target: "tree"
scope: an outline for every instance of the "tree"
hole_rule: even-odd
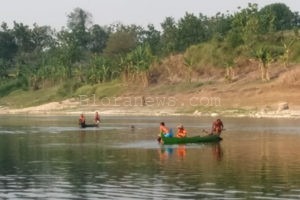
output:
[[[89,30],[90,35],[90,39],[89,44],[88,46],[90,51],[93,53],[102,53],[106,46],[106,44],[108,40],[109,34],[108,30],[106,30],[100,26],[98,25],[93,25]]]
[[[269,81],[270,79],[269,74],[269,70],[268,66],[271,60],[271,56],[267,49],[262,47],[263,48],[259,48],[256,52],[256,56],[259,62],[259,66],[261,71],[261,77],[262,81]]]
[[[17,44],[20,53],[24,52],[27,53],[33,52],[32,51],[34,50],[35,46],[32,40],[32,34],[31,30],[27,25],[23,25],[23,23],[20,23],[14,22],[14,27],[12,31],[13,36],[14,34],[16,44]]]
[[[209,19],[207,19],[208,27],[208,34],[212,36],[213,37],[219,37],[223,39],[226,35],[231,29],[231,26],[232,16],[230,15],[221,14],[219,11],[217,14]]]
[[[119,24],[115,31],[110,34],[107,43],[105,50],[104,48],[104,53],[109,56],[124,55],[129,52],[131,51],[137,46],[138,42],[138,38],[137,31],[135,27],[124,26]]]
[[[294,15],[289,8],[285,4],[281,3],[275,3],[266,6],[259,11],[260,16],[264,19],[263,21],[264,27],[271,27],[275,30],[273,31],[287,30],[292,28],[294,17]]]
[[[156,30],[154,26],[151,24],[150,24],[147,26],[148,30],[143,30],[142,33],[144,37],[143,36],[142,42],[143,44],[147,44],[149,45],[151,50],[154,55],[159,55],[161,52],[161,38],[160,31]]]
[[[59,64],[63,66],[66,70],[65,70],[67,79],[72,77],[73,65],[76,62],[80,61],[80,60],[82,57],[83,52],[81,50],[77,45],[76,47],[76,42],[74,42],[74,38],[72,34],[67,31],[62,30],[58,35],[59,44],[60,44],[56,50],[58,52]]]
[[[75,42],[75,46],[76,46],[79,48],[86,49],[89,39],[89,34],[87,30],[88,30],[89,26],[91,26],[92,22],[92,15],[88,12],[80,8],[75,8],[73,12],[71,12],[68,16],[67,26],[71,31],[72,35],[74,38],[73,42]]]
[[[35,48],[35,50],[39,52],[47,50],[56,46],[56,42],[54,38],[54,31],[48,26],[39,26],[36,24],[34,24],[34,26],[31,32],[32,42]]]
[[[3,59],[4,61],[8,61],[10,60],[16,55],[18,48],[17,44],[15,43],[14,36],[9,32],[11,31],[0,31],[0,59]]]
[[[126,55],[126,56],[123,63],[122,63],[125,75],[125,81],[130,82],[130,81],[141,80],[145,88],[148,84],[148,71],[150,66],[154,60],[155,57],[153,55],[150,48],[149,44],[145,44],[147,45],[140,45],[132,51]]]
[[[289,65],[291,55],[293,52],[293,48],[292,48],[295,44],[300,39],[298,31],[298,29],[295,29],[294,32],[294,36],[289,35],[288,37],[282,36],[282,41],[281,41],[284,48],[284,52],[282,56],[282,60],[284,65],[284,68],[287,69]]]
[[[280,47],[273,45],[269,45],[267,46],[263,46],[259,48],[255,51],[255,56],[258,60],[259,61],[259,65],[261,72],[261,77],[262,81],[268,81],[270,80],[269,71],[270,70],[269,67],[270,63],[275,61],[279,59],[284,53],[284,49]]]
[[[176,46],[176,50],[183,52],[187,47],[188,47],[194,44],[198,44],[198,43],[206,41],[208,38],[208,31],[206,27],[203,22],[207,20],[204,16],[200,15],[200,18],[198,18],[192,14],[186,13],[184,17],[180,19],[177,26],[178,28],[177,33]]]
[[[161,25],[162,29],[163,29],[162,34],[161,40],[162,44],[162,48],[163,54],[167,55],[168,54],[174,52],[175,52],[176,48],[177,37],[178,31],[177,25],[173,17],[167,17]]]
[[[241,38],[243,42],[241,42],[249,48],[253,48],[252,47],[254,43],[257,39],[257,37],[260,32],[260,26],[258,12],[258,5],[249,3],[247,8],[243,9],[239,12],[234,14],[232,21],[232,25],[231,34],[235,34],[235,37],[240,38]],[[240,36],[236,35],[239,34]]]

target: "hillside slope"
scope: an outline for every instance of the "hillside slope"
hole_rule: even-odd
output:
[[[186,66],[182,64],[182,56],[173,56],[153,68],[150,75],[151,78],[147,87],[139,83],[126,83],[108,84],[109,88],[104,88],[103,84],[96,86],[91,86],[92,92],[79,88],[74,97],[68,100],[53,102],[51,100],[38,106],[27,106],[20,108],[20,105],[13,105],[12,100],[20,96],[17,92],[15,96],[13,94],[1,99],[1,102],[11,102],[13,107],[5,106],[0,107],[0,113],[72,113],[101,111],[104,114],[147,114],[152,115],[177,114],[211,115],[246,116],[300,116],[300,65],[292,65],[286,69],[279,65],[274,65],[270,66],[270,74],[271,80],[267,82],[260,80],[260,71],[256,63],[245,63],[233,69],[234,77],[230,82],[225,78],[226,70],[218,68],[210,68],[206,70],[200,71],[191,70]],[[117,88],[117,93],[112,92],[110,88]],[[29,94],[38,101],[37,95]],[[47,90],[40,94],[46,95],[49,90]],[[93,96],[93,91],[100,91]],[[30,101],[30,97],[27,97],[27,101]],[[157,69],[161,69],[158,73]]]

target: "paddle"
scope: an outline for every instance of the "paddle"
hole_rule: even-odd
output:
[[[210,132],[204,129],[202,129],[202,133],[203,132],[209,135],[212,134]]]
[[[202,129],[202,132],[204,132],[208,134],[212,134],[212,132],[210,132],[204,129]],[[227,129],[222,129],[222,131],[225,131]]]

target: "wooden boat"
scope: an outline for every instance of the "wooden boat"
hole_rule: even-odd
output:
[[[161,134],[161,138],[160,142],[164,144],[178,144],[195,143],[209,143],[218,142],[222,140],[222,138],[220,136],[216,135],[197,136],[189,137],[180,138],[174,137],[168,138],[170,137],[165,137],[162,135]]]
[[[80,128],[84,128],[95,127],[99,127],[99,125],[97,124],[79,124]]]

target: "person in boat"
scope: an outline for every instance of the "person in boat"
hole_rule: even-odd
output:
[[[176,137],[181,138],[186,137],[187,136],[187,132],[183,126],[182,124],[181,124],[177,126],[177,132]]]
[[[98,112],[95,113],[94,121],[95,125],[99,125],[99,124],[101,120],[100,121],[100,116]]]
[[[79,124],[81,127],[85,127],[86,123],[84,114],[82,113],[79,118]]]
[[[164,137],[173,137],[173,135],[172,130],[167,127],[166,126],[164,122],[161,122],[160,125],[160,132],[157,139],[158,142],[161,143],[161,136],[163,133]]]
[[[219,119],[217,119],[217,120],[213,122],[211,132],[211,134],[215,134],[219,136],[220,136],[221,133],[224,127],[223,122]]]
[[[167,128],[164,122],[161,122],[160,125],[160,133],[164,134],[164,137],[173,137],[173,133],[172,132],[170,128],[169,130],[168,126]]]

